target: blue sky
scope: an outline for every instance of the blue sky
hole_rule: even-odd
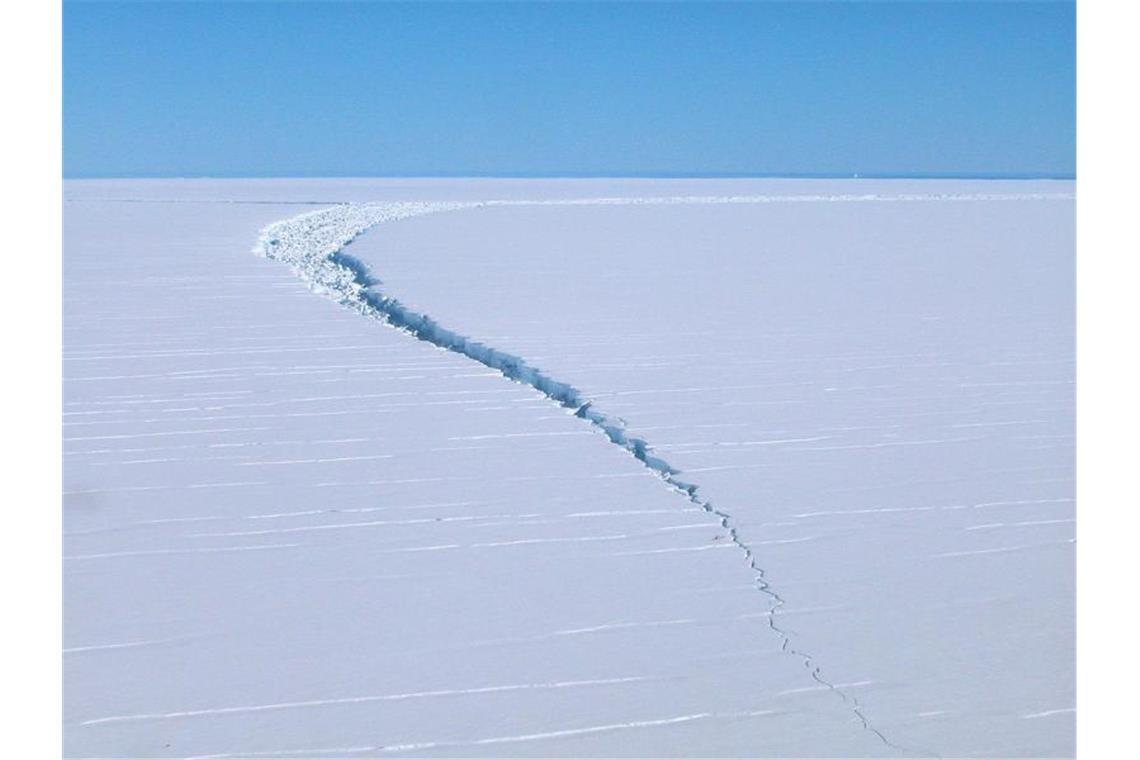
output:
[[[1073,3],[678,3],[664,4],[110,3],[66,2],[64,14],[64,167],[66,176],[323,176],[454,175],[540,176],[701,175],[1071,176],[1075,169],[1075,9]]]

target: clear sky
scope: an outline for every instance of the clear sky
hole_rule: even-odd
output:
[[[1075,8],[1071,2],[547,4],[237,3],[66,3],[64,14],[64,163],[66,176],[801,175],[1071,176],[1075,170]]]

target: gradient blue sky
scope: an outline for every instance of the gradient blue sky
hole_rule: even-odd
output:
[[[66,176],[741,175],[1071,176],[1075,170],[1075,9],[1073,3],[845,3],[649,4],[125,3],[66,2],[64,13],[64,167]]]

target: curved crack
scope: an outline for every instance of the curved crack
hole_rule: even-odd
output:
[[[938,757],[936,753],[906,748],[888,739],[868,718],[856,697],[825,678],[813,655],[794,646],[790,633],[779,626],[776,616],[786,602],[770,584],[751,547],[740,536],[731,515],[698,494],[698,486],[677,478],[681,472],[653,453],[648,441],[626,434],[624,420],[598,411],[591,400],[570,384],[552,378],[522,359],[440,326],[434,319],[374,290],[379,283],[364,263],[343,251],[359,235],[376,224],[436,212],[490,205],[549,203],[585,203],[581,200],[564,202],[497,201],[458,203],[409,202],[401,203],[346,204],[300,215],[269,225],[262,232],[254,253],[286,263],[313,290],[351,309],[389,325],[420,340],[467,357],[501,373],[506,378],[531,387],[591,425],[664,481],[670,488],[707,513],[715,517],[731,541],[741,551],[754,574],[754,587],[768,599],[767,625],[782,639],[782,651],[801,659],[811,678],[844,700],[865,730],[875,735],[885,746],[909,754],[917,753]],[[678,199],[627,199],[633,202],[678,202]],[[740,202],[733,199],[701,199],[694,202]]]

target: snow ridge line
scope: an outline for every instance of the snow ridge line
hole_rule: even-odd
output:
[[[462,355],[501,373],[507,379],[530,386],[592,426],[664,481],[673,490],[714,518],[742,553],[754,575],[755,588],[768,599],[767,625],[782,639],[782,651],[799,658],[812,679],[838,696],[851,710],[864,729],[874,734],[887,747],[910,754],[917,751],[894,743],[872,724],[856,697],[827,680],[812,655],[795,647],[790,634],[778,625],[776,615],[786,602],[772,587],[752,548],[740,536],[731,516],[698,494],[698,486],[676,477],[681,473],[655,454],[646,440],[626,434],[624,420],[602,413],[572,385],[550,377],[520,357],[499,350],[441,326],[429,316],[413,310],[374,289],[379,283],[363,263],[342,250],[369,228],[381,223],[437,212],[492,205],[543,205],[568,203],[556,201],[489,201],[485,202],[417,202],[345,204],[296,216],[264,227],[253,253],[286,263],[310,289],[360,313],[438,347]],[[640,199],[585,199],[581,203],[636,202],[748,202],[734,199]],[[936,757],[932,751],[917,752]]]
[[[891,194],[873,193],[834,193],[830,194],[784,194],[709,196],[592,197],[588,198],[537,200],[488,200],[485,205],[669,205],[692,204],[722,205],[731,204],[794,203],[920,202],[1022,201],[1075,200],[1073,193],[895,193]]]

